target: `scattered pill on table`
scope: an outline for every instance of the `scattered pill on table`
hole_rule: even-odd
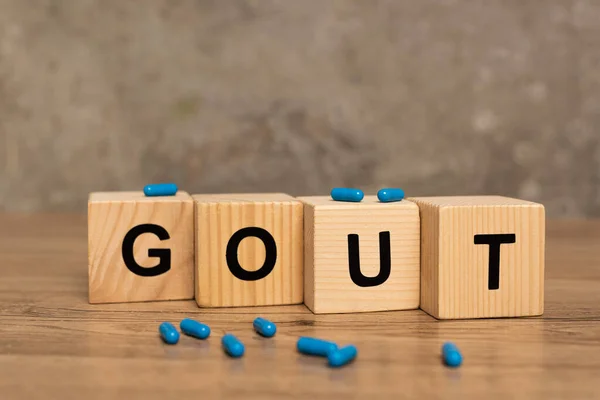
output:
[[[180,326],[181,331],[185,334],[199,339],[205,339],[209,336],[211,332],[210,327],[204,324],[192,319],[186,318],[181,321]]]
[[[458,348],[455,344],[450,342],[445,342],[442,347],[442,355],[444,363],[448,366],[453,367],[457,367],[461,365],[463,360],[462,356]]]
[[[150,184],[145,186],[143,190],[145,196],[172,196],[177,193],[178,189],[177,185],[173,183],[161,183],[157,184]]]
[[[256,332],[265,337],[271,337],[275,335],[276,331],[276,325],[272,322],[267,320],[260,317],[257,317],[253,322],[253,326]]]
[[[357,354],[357,348],[353,345],[349,345],[334,351],[330,352],[327,356],[329,365],[332,367],[340,367],[345,365],[349,363],[356,358]]]
[[[405,194],[403,190],[399,188],[385,188],[378,191],[377,195],[378,199],[382,202],[393,202],[400,201],[404,199]]]
[[[364,194],[362,190],[358,189],[346,188],[333,188],[331,191],[331,196],[333,200],[337,201],[356,202],[360,202],[364,198]]]
[[[337,344],[327,341],[315,338],[307,337],[300,337],[297,342],[297,350],[301,353],[311,355],[322,356],[326,357],[329,353],[337,350],[338,348]]]
[[[225,334],[222,339],[222,345],[226,353],[230,356],[236,358],[240,357],[244,354],[245,348],[242,342],[238,338],[231,334]]]
[[[179,340],[180,334],[172,324],[168,322],[162,322],[159,327],[159,332],[164,342],[168,344],[176,344]]]

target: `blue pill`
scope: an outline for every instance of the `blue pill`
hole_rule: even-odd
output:
[[[403,190],[399,188],[385,188],[378,191],[377,195],[378,199],[382,202],[393,202],[400,201],[404,199],[405,194]]]
[[[209,336],[211,332],[210,327],[197,321],[190,319],[185,318],[181,321],[180,326],[181,331],[187,335],[200,339],[205,339]]]
[[[357,348],[353,345],[349,345],[335,351],[329,353],[327,357],[329,365],[333,367],[340,367],[345,365],[352,361],[357,355]]]
[[[164,342],[168,344],[175,344],[179,341],[180,334],[172,324],[168,322],[162,322],[159,327],[159,332]]]
[[[259,317],[253,321],[253,326],[256,332],[265,337],[271,337],[275,335],[276,331],[276,325],[270,321]]]
[[[442,350],[442,354],[444,362],[447,366],[453,367],[457,367],[461,365],[463,360],[462,356],[457,346],[451,342],[443,343]]]
[[[311,355],[322,356],[326,357],[330,353],[336,351],[338,348],[337,344],[327,341],[315,338],[307,337],[300,337],[297,343],[297,350],[301,353]]]
[[[178,189],[177,185],[173,183],[161,183],[159,184],[150,184],[145,186],[143,191],[144,191],[145,196],[172,196],[177,193]]]
[[[333,200],[337,201],[356,202],[360,202],[364,198],[364,194],[362,190],[349,188],[335,188],[331,190],[331,196]]]
[[[238,338],[231,334],[225,334],[222,339],[222,345],[226,353],[230,356],[236,358],[240,357],[244,354],[245,348],[242,342]]]

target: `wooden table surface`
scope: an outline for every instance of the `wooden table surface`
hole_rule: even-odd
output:
[[[240,397],[246,399],[295,398],[328,399],[440,398],[469,399],[599,398],[600,390],[600,221],[549,221],[547,225],[546,309],[544,317],[488,320],[437,321],[421,311],[413,311],[314,316],[303,306],[200,310],[193,301],[127,304],[91,305],[87,303],[87,233],[85,216],[53,215],[19,216],[0,214],[0,399],[167,399]],[[353,364],[338,370],[328,369],[323,359],[298,355],[295,350],[296,339],[303,334],[357,345],[360,354]],[[187,316],[209,323],[214,333],[206,342],[183,336],[177,346],[163,345],[156,330],[162,320],[177,323]],[[440,345],[447,340],[455,341],[462,350],[465,361],[462,367],[453,371],[440,363]],[[220,338],[226,330],[237,335],[246,343],[246,355],[241,359],[230,359],[221,351]],[[274,339],[259,338],[253,331],[251,321],[260,314],[276,322],[279,330]]]

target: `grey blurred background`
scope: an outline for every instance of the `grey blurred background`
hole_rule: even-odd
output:
[[[600,216],[600,0],[397,0],[181,1],[0,0],[0,211],[84,211],[89,191],[136,190],[151,182],[174,181],[183,189],[195,193],[281,191],[296,195],[327,194],[332,186],[355,186],[373,193],[382,186],[402,186],[408,195],[499,194],[543,202],[550,217]]]

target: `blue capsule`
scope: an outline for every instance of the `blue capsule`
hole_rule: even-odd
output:
[[[307,337],[300,337],[297,343],[297,350],[301,353],[305,354],[318,356],[322,356],[326,357],[330,353],[335,351],[339,348],[335,343],[315,338]]]
[[[393,202],[400,201],[404,199],[405,194],[403,190],[399,188],[385,188],[378,191],[377,195],[378,199],[382,202]]]
[[[168,344],[176,344],[179,340],[180,334],[172,324],[168,322],[162,322],[159,327],[159,332],[164,342]]]
[[[209,336],[211,332],[210,327],[197,321],[190,319],[186,318],[181,321],[180,326],[181,331],[187,335],[200,339],[205,339]]]
[[[442,347],[442,355],[444,363],[448,366],[453,367],[457,367],[461,365],[463,360],[462,356],[457,346],[450,342],[445,342]]]
[[[152,184],[146,185],[143,189],[145,196],[172,196],[176,194],[178,190],[177,184],[172,183],[162,183],[158,184]]]
[[[240,357],[244,354],[245,348],[242,342],[238,338],[231,334],[225,334],[222,339],[222,345],[226,353],[230,356],[236,358]]]
[[[256,332],[265,337],[271,337],[275,335],[276,331],[276,325],[270,321],[259,317],[253,321],[253,326]]]
[[[352,361],[357,355],[357,348],[353,345],[349,345],[337,350],[329,353],[327,357],[329,365],[333,367],[340,367],[345,365]]]
[[[346,188],[333,188],[331,191],[331,196],[333,200],[337,201],[356,202],[360,202],[364,198],[364,194],[362,190],[358,189]]]

